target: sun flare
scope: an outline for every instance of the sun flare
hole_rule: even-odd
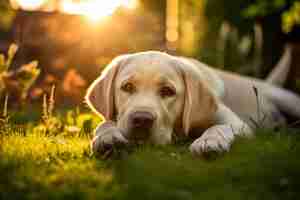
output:
[[[26,10],[35,10],[41,7],[46,1],[47,0],[10,0],[11,3],[13,7],[17,8],[19,7]]]
[[[61,7],[63,12],[73,14],[77,14],[86,16],[90,21],[96,22],[102,19],[103,17],[111,15],[118,8],[122,6],[131,9],[135,7],[135,0],[105,0],[107,1],[99,0],[92,0],[83,2],[79,2],[75,3],[74,1],[70,0],[64,0]]]
[[[58,4],[53,4],[53,1],[43,0],[10,0],[12,7],[17,9],[20,8],[26,10],[38,10],[42,8],[44,10],[52,10],[49,7],[53,8],[53,6],[57,8],[53,10],[58,10],[58,11],[70,14],[82,15],[87,17],[91,22],[96,22],[107,16],[111,15],[117,8],[122,7],[129,9],[135,9],[138,0],[60,0]]]

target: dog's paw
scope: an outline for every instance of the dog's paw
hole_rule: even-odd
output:
[[[92,153],[97,154],[101,154],[103,155],[112,153],[113,150],[120,147],[124,146],[128,144],[128,140],[123,136],[120,130],[116,127],[114,123],[110,122],[106,122],[97,127],[95,131],[95,136],[91,142],[91,147]]]
[[[198,156],[207,155],[211,154],[212,153],[221,153],[226,152],[230,150],[230,147],[234,139],[234,135],[233,130],[230,126],[226,125],[217,125],[210,128],[204,132],[202,136],[197,139],[190,145],[190,149],[191,153]]]

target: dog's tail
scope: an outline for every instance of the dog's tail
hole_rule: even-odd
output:
[[[285,82],[287,78],[291,67],[292,51],[292,47],[290,44],[286,44],[284,48],[284,51],[280,59],[274,68],[270,73],[266,79],[267,82],[273,85],[282,86]]]

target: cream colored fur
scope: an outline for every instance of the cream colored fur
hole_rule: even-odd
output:
[[[130,114],[136,111],[143,111],[150,112],[156,119],[150,131],[150,142],[157,144],[169,144],[172,140],[172,136],[175,132],[189,135],[192,131],[197,138],[191,145],[190,149],[192,153],[199,155],[209,151],[228,151],[236,135],[251,136],[256,123],[269,127],[273,127],[285,121],[279,110],[283,110],[300,118],[300,99],[297,95],[258,79],[246,77],[235,74],[217,70],[193,59],[172,56],[161,52],[151,51],[121,56],[113,60],[99,78],[92,84],[88,90],[86,98],[88,105],[96,112],[103,115],[106,120],[116,121],[117,127],[121,130],[115,138],[130,138],[132,133],[128,127]],[[165,98],[161,97],[159,91],[164,85],[176,89],[176,95]],[[134,93],[128,94],[122,90],[122,85],[129,82],[134,86]],[[276,82],[275,74],[270,82]],[[258,92],[258,99],[254,91],[254,86]],[[104,141],[112,144],[116,141]]]

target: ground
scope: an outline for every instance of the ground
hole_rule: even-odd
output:
[[[106,160],[90,155],[89,137],[85,135],[65,135],[47,136],[34,132],[25,135],[15,134],[1,134],[0,139],[0,199],[119,199],[164,199],[182,199],[186,200],[195,199],[286,199],[298,199],[300,195],[300,161],[299,157],[300,149],[300,132],[296,130],[284,129],[278,131],[258,131],[255,139],[244,139],[240,138],[234,143],[230,152],[205,158],[197,158],[191,155],[188,150],[188,142],[174,144],[163,147],[147,146],[138,147],[130,152]]]

